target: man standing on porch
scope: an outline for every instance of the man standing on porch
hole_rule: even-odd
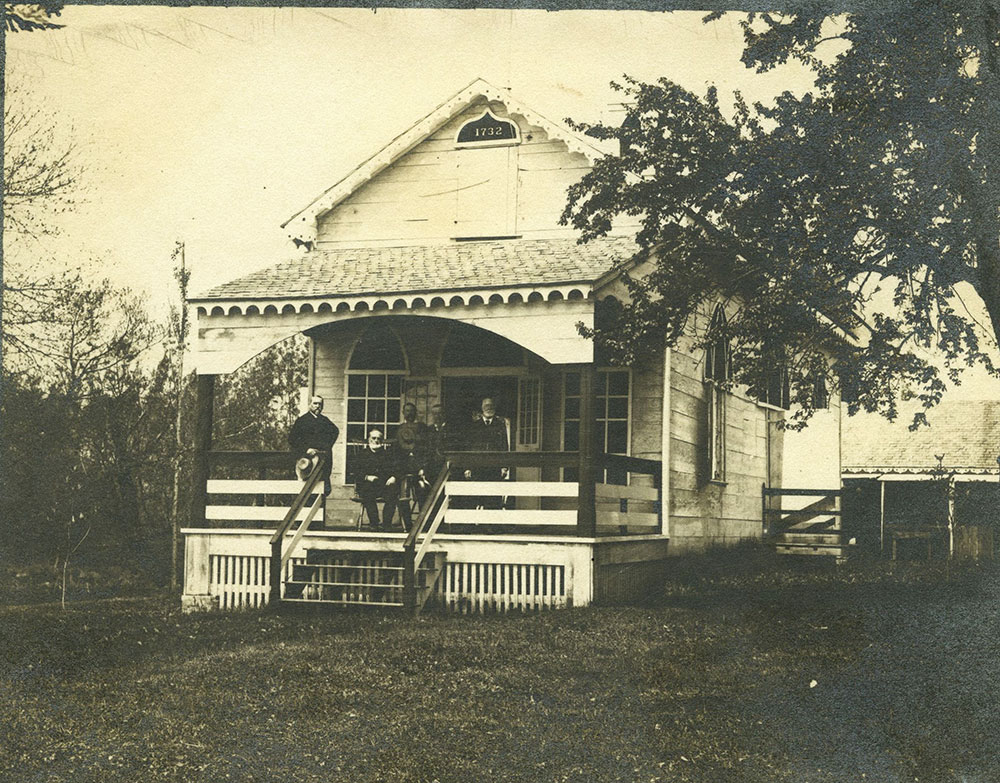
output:
[[[496,415],[494,399],[487,397],[482,400],[481,407],[482,416],[473,422],[470,432],[470,445],[473,450],[489,452],[509,452],[509,445],[506,420]],[[473,471],[466,471],[466,477],[481,481],[499,481],[506,478],[507,468],[484,467]],[[502,505],[502,498],[498,496],[480,498],[478,502],[485,509],[500,509]]]
[[[417,410],[415,403],[407,402],[403,407],[403,422],[397,430],[396,445],[400,473],[407,483],[399,489],[402,495],[408,490],[412,492],[417,504],[422,508],[431,487],[425,475],[427,451],[430,431],[428,425],[416,420]],[[411,509],[409,503],[404,501],[399,505],[399,512],[405,527],[409,529],[411,522]]]
[[[383,432],[377,428],[373,428],[369,433],[367,444],[356,456],[356,489],[372,529],[391,528],[399,494],[398,467],[392,453],[383,446]],[[384,501],[382,519],[379,515],[377,501],[380,497]]]
[[[311,399],[308,411],[296,419],[289,434],[289,444],[296,461],[306,457],[311,463],[306,471],[301,471],[297,464],[296,471],[299,479],[304,480],[315,464],[322,457],[325,461],[323,469],[324,494],[328,496],[331,490],[332,447],[338,438],[339,430],[331,420],[322,414],[324,399],[316,394]]]

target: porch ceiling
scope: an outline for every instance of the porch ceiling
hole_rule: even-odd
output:
[[[544,286],[573,283],[582,285],[586,294],[593,283],[618,265],[629,260],[637,248],[631,237],[605,237],[582,245],[572,238],[537,240],[510,240],[463,242],[435,245],[350,248],[312,251],[214,288],[189,300],[194,304],[238,301],[242,303],[264,305],[292,300],[425,293],[431,294],[472,289],[489,291],[517,287]]]

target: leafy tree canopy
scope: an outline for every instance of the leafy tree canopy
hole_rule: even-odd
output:
[[[675,343],[706,301],[728,301],[730,316],[698,331],[701,346],[726,336],[733,348],[733,381],[765,389],[776,359],[787,369],[799,424],[810,416],[817,374],[827,367],[823,354],[833,355],[829,379],[843,390],[851,413],[861,408],[895,418],[898,400],[916,396],[929,408],[966,365],[979,364],[997,375],[981,335],[993,344],[1000,321],[1000,5],[994,0],[910,3],[907,8],[836,16],[751,14],[743,22],[745,64],[762,72],[794,59],[813,69],[816,86],[806,95],[781,94],[771,105],[749,105],[737,94],[733,116],[725,116],[714,88],[701,98],[664,78],[651,85],[626,78],[621,86],[628,109],[622,126],[574,124],[594,137],[618,140],[621,152],[600,161],[571,191],[562,219],[581,230],[584,240],[605,234],[623,214],[639,220],[638,244],[656,259],[651,273],[629,282],[631,302],[593,333],[598,343],[628,362],[649,344]],[[969,296],[970,287],[982,298],[994,326],[978,323]],[[857,335],[862,349],[836,336],[839,327]]]
[[[7,32],[25,32],[39,30],[59,28],[64,26],[53,21],[51,17],[60,15],[65,4],[59,2],[44,2],[40,3],[5,3],[4,13]]]

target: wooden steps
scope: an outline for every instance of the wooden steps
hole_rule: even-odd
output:
[[[293,563],[289,579],[285,580],[282,601],[290,603],[339,606],[362,606],[386,608],[399,608],[404,606],[404,573],[406,568],[402,551],[360,551],[311,549],[306,551],[305,562]],[[430,553],[415,575],[415,587],[419,598],[426,599],[444,565],[445,552]]]
[[[797,526],[772,535],[768,539],[778,554],[798,556],[822,556],[833,557],[840,561],[846,558],[850,553],[852,545],[844,539],[844,535],[838,524],[839,520],[832,518],[819,522],[814,522],[806,526]]]

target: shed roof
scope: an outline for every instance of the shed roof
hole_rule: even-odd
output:
[[[599,238],[581,245],[573,238],[537,240],[500,240],[412,246],[350,248],[310,251],[267,268],[215,287],[190,299],[194,302],[222,300],[274,299],[416,292],[435,292],[468,289],[486,289],[566,283],[592,284],[615,267],[631,259],[638,249],[632,236]]]
[[[948,469],[996,469],[1000,448],[1000,400],[944,401],[926,413],[930,425],[911,432],[903,416],[891,423],[880,417],[872,415],[860,415],[844,419],[842,437],[842,462],[845,473],[889,471],[923,473],[938,466],[936,455],[943,455],[942,465]]]

